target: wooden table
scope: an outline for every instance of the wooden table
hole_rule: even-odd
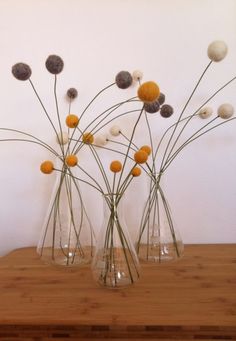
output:
[[[180,260],[170,264],[142,264],[141,279],[133,286],[125,289],[111,290],[99,287],[94,283],[89,267],[77,268],[70,268],[54,267],[44,264],[39,260],[34,248],[25,248],[16,250],[4,257],[0,258],[0,340],[8,341],[13,340],[27,341],[78,340],[151,340],[236,340],[236,244],[224,245],[186,245],[185,256]]]

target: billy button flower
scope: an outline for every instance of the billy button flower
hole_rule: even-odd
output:
[[[82,141],[86,144],[92,144],[94,141],[94,137],[92,133],[88,132],[87,132],[83,134]]]
[[[154,101],[158,99],[160,95],[160,91],[159,87],[156,83],[152,81],[150,81],[143,83],[138,89],[138,95],[139,99],[145,103],[153,102]]]
[[[141,164],[146,163],[146,162],[148,158],[148,153],[146,151],[142,150],[137,150],[139,151],[135,152],[134,157],[134,159],[137,164]]]
[[[131,170],[131,174],[133,177],[137,177],[141,175],[141,169],[139,167],[135,167]]]
[[[72,167],[76,166],[78,162],[78,159],[76,155],[72,154],[67,156],[66,157],[65,161],[67,165],[67,166]]]
[[[22,63],[18,63],[14,65],[13,65],[12,69],[12,73],[15,78],[19,80],[24,81],[29,79],[32,73],[31,69],[28,64]]]
[[[115,160],[111,162],[110,166],[110,170],[115,173],[117,173],[121,171],[122,169],[122,165],[120,161],[116,160]]]
[[[78,116],[73,114],[69,114],[66,118],[66,125],[70,128],[76,128],[79,122],[79,120]]]
[[[145,145],[143,146],[139,149],[145,151],[148,155],[148,157],[151,153],[151,147],[147,145]]]
[[[48,161],[45,161],[41,164],[40,168],[41,172],[45,174],[49,174],[53,172],[54,168],[53,162],[46,160]]]
[[[64,65],[62,58],[56,55],[50,55],[47,59],[45,63],[45,65],[47,69],[50,73],[55,74],[55,75],[60,73],[63,69]]]

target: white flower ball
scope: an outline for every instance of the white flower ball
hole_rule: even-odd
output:
[[[230,104],[227,103],[223,104],[219,107],[217,112],[219,117],[221,117],[223,119],[228,119],[233,116],[234,112],[234,107]]]
[[[201,109],[198,114],[202,119],[206,119],[210,117],[212,115],[213,111],[214,110],[210,107],[205,107]]]
[[[101,146],[105,146],[108,142],[107,137],[106,135],[101,134],[97,136],[95,136],[95,145]]]
[[[110,134],[113,136],[118,136],[120,134],[121,130],[119,126],[115,125],[111,127],[110,130]]]
[[[56,138],[57,143],[61,145],[64,145],[68,143],[69,137],[67,132],[62,132],[62,135],[61,132],[56,133],[58,134]]]
[[[135,70],[132,75],[134,81],[138,82],[138,81],[142,80],[143,76],[143,73],[139,70]]]
[[[224,41],[213,41],[208,47],[207,53],[209,58],[213,61],[216,62],[218,62],[224,59],[228,51],[228,48]]]

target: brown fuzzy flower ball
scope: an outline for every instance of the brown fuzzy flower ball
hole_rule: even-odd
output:
[[[70,99],[74,99],[78,96],[78,92],[77,89],[73,88],[71,88],[67,90],[67,95]]]
[[[117,86],[122,89],[126,89],[127,88],[132,84],[133,80],[132,76],[131,75],[128,71],[120,71],[116,76],[115,81]]]
[[[56,55],[50,55],[47,59],[45,63],[45,65],[47,69],[50,73],[55,74],[55,75],[60,73],[63,69],[64,65],[62,58]]]
[[[32,73],[31,69],[28,64],[22,63],[16,63],[12,68],[12,73],[13,75],[16,79],[24,81],[29,79]]]

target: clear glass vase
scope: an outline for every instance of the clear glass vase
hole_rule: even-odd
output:
[[[83,201],[78,182],[74,177],[62,172],[58,174],[56,181],[43,227],[41,237],[37,247],[37,251],[43,261],[47,263],[68,266],[74,266],[89,263],[91,260],[93,255],[95,239],[93,229],[87,214]]]
[[[136,248],[139,259],[143,261],[158,262],[158,263],[176,260],[183,255],[184,246],[179,232],[173,219],[171,209],[166,198],[164,190],[163,175],[157,174],[149,177],[149,195],[145,205],[140,226],[139,234],[137,239]]]
[[[139,261],[133,244],[130,238],[124,216],[123,196],[115,194],[109,194],[103,196],[104,212],[104,218],[96,248],[92,264],[92,270],[95,281],[104,287],[113,288],[118,288],[127,286],[135,283],[139,277]]]

